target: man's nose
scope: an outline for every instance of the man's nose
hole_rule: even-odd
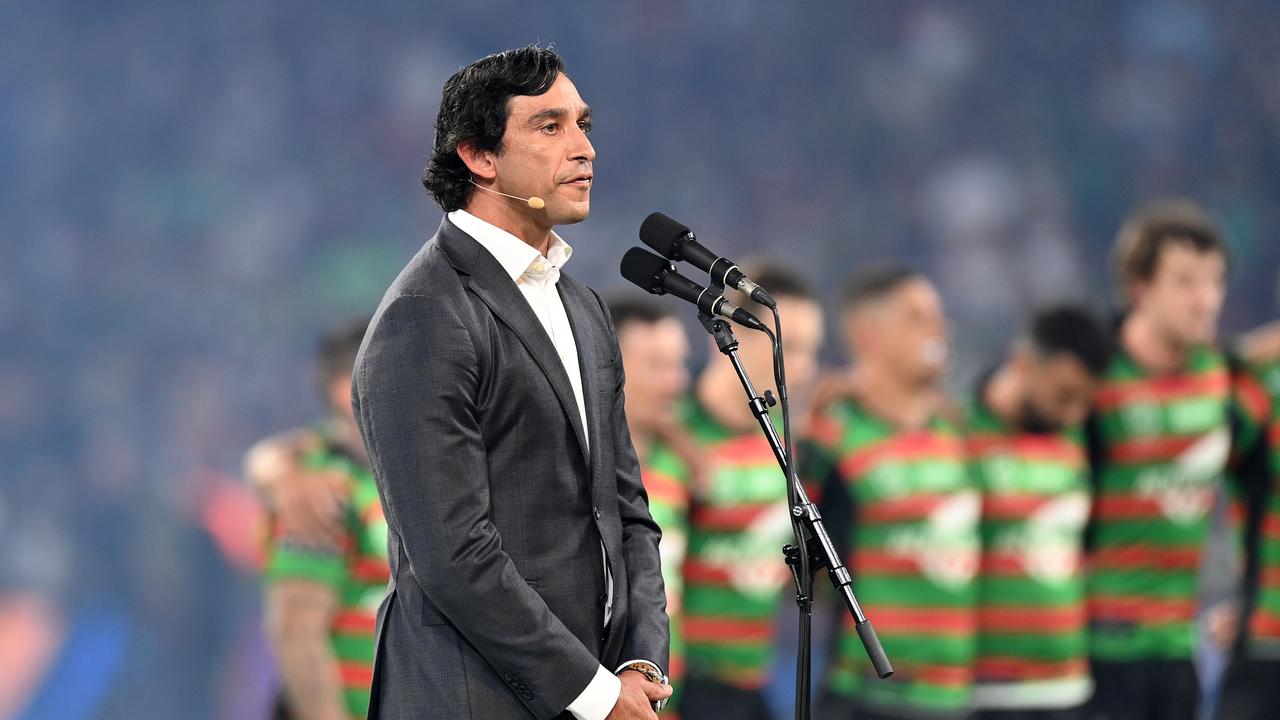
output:
[[[571,150],[571,159],[575,161],[593,162],[596,156],[595,150],[586,133],[579,128],[577,132],[577,140],[574,144]]]

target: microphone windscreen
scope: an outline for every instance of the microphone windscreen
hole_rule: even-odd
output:
[[[676,242],[691,232],[688,227],[660,212],[653,212],[643,222],[639,231],[639,236],[642,242],[655,250],[664,257],[672,258]]]
[[[670,267],[670,261],[641,248],[633,247],[624,254],[620,264],[621,276],[650,293],[657,294],[663,294],[661,279],[662,274]]]

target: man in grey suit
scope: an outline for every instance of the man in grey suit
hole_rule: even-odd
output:
[[[559,271],[573,251],[551,228],[587,217],[595,151],[588,139],[590,112],[552,50],[530,47],[486,57],[460,70],[444,85],[433,152],[422,182],[447,214],[439,230],[393,282],[374,317],[355,367],[353,401],[388,523],[392,582],[379,610],[370,718],[572,719],[577,720],[656,718],[654,706],[671,694],[663,676],[668,656],[668,628],[658,550],[659,529],[651,518],[624,416],[622,363],[610,318],[598,294]]]

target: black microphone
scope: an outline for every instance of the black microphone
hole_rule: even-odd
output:
[[[708,273],[713,281],[719,281],[723,286],[735,288],[745,293],[755,301],[770,308],[776,308],[776,303],[766,290],[748,278],[735,263],[716,254],[699,243],[690,229],[686,226],[660,212],[653,212],[644,220],[639,231],[640,240],[671,261],[685,261]]]
[[[624,254],[620,266],[622,277],[654,295],[670,294],[697,305],[701,312],[730,319],[746,327],[767,332],[766,326],[750,313],[735,306],[721,295],[717,295],[680,274],[669,260],[641,248],[633,247]]]

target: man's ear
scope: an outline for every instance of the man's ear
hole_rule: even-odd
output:
[[[846,311],[842,313],[840,321],[841,327],[841,333],[845,342],[854,353],[865,350],[869,343],[868,336],[871,332],[867,325],[870,321],[864,309],[856,312]]]
[[[458,143],[456,153],[468,168],[476,181],[482,183],[492,183],[496,178],[495,152],[478,147],[474,142],[469,140]]]
[[[1135,279],[1126,282],[1124,288],[1124,295],[1129,307],[1133,308],[1137,306],[1146,292],[1150,284],[1149,281]]]
[[[1036,354],[1029,342],[1025,340],[1019,340],[1010,348],[1007,358],[1009,367],[1024,380],[1030,377],[1037,359]]]

